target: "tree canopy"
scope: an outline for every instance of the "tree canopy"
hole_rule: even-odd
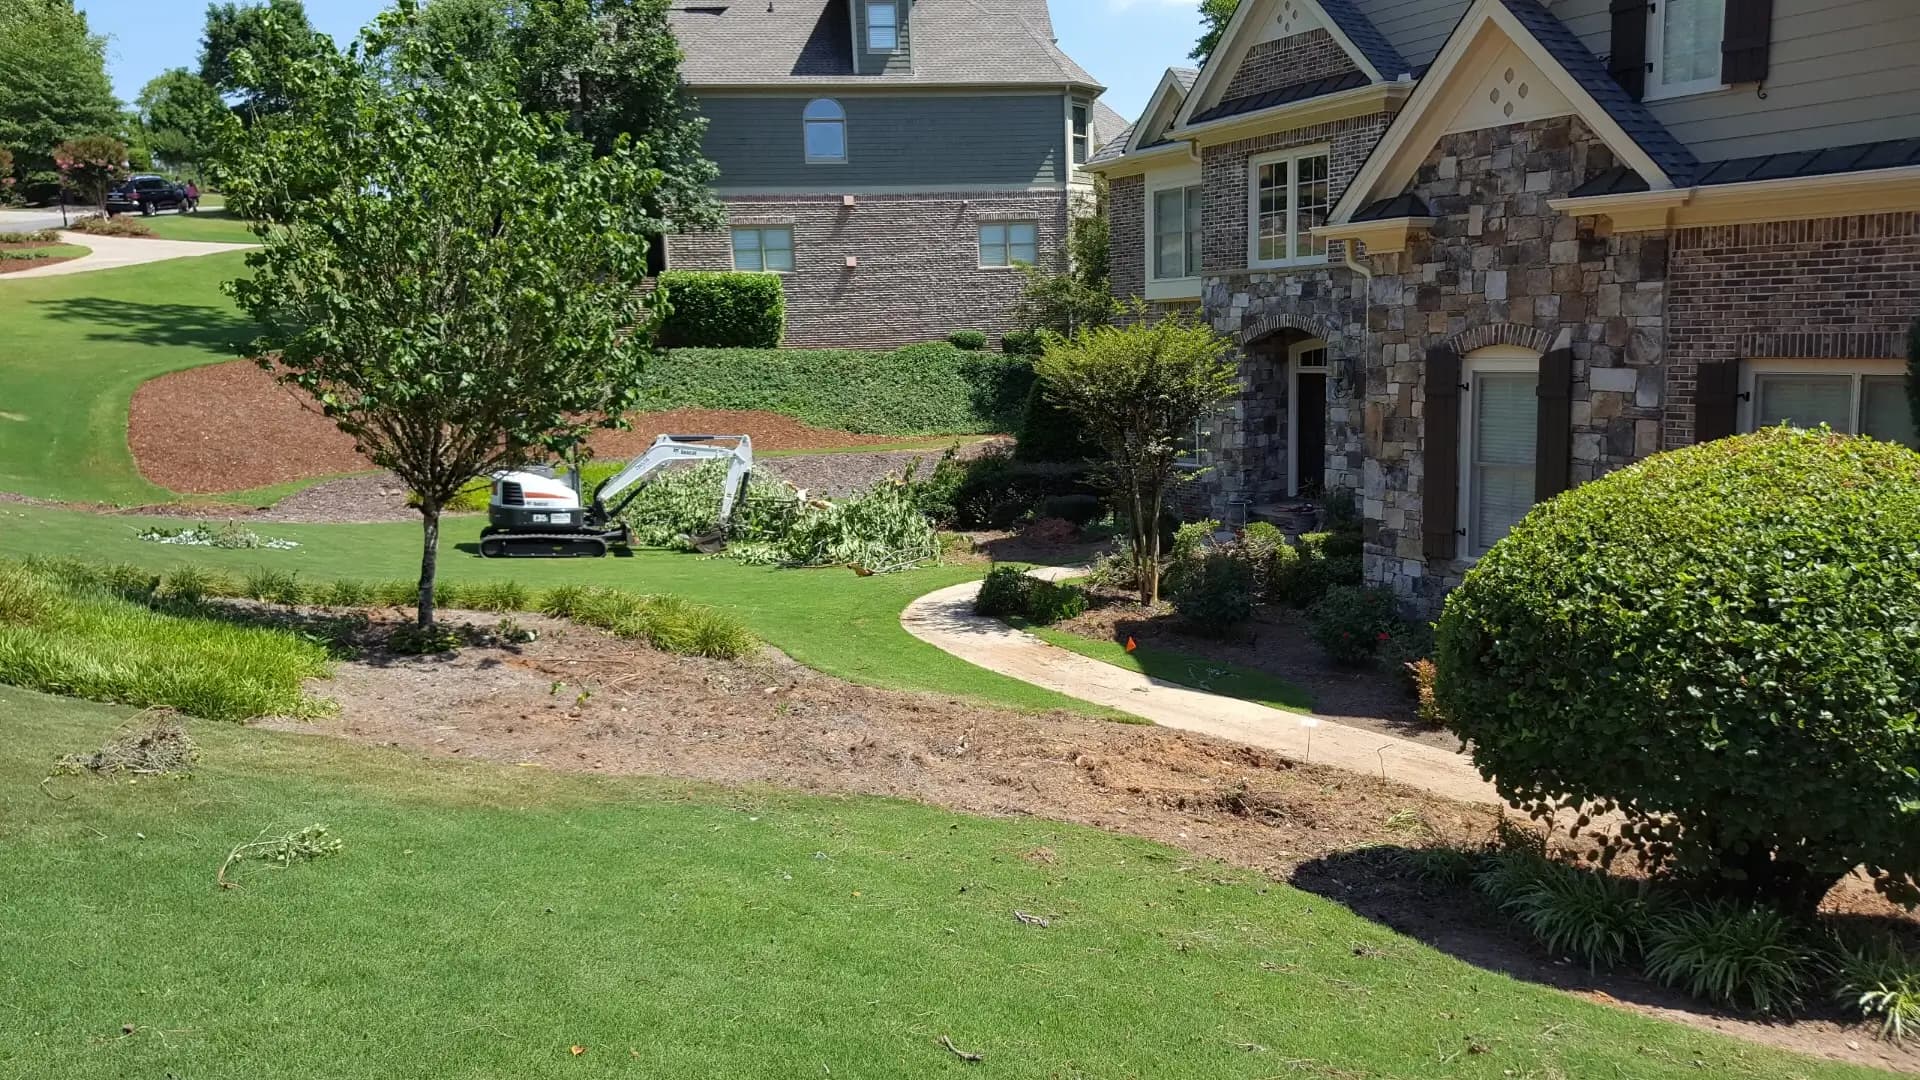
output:
[[[223,126],[221,156],[230,194],[244,203],[277,207],[277,221],[255,227],[265,246],[247,257],[251,276],[227,283],[228,292],[263,328],[250,352],[282,380],[307,392],[376,465],[394,471],[418,496],[424,531],[418,621],[431,626],[440,509],[474,477],[575,447],[593,427],[616,425],[635,399],[654,321],[630,285],[644,275],[646,239],[632,231],[630,211],[660,180],[622,140],[602,155],[551,117],[529,114],[500,86],[418,32],[418,13],[404,0],[345,53],[296,60],[284,73],[290,107],[271,122],[246,128],[231,116]]]
[[[186,68],[173,68],[149,81],[137,98],[138,115],[147,148],[154,157],[176,168],[187,167],[198,170],[209,160],[214,150],[224,106],[217,92],[201,78]]]
[[[301,0],[268,0],[261,4],[229,2],[208,4],[199,60],[199,78],[235,107],[247,123],[262,115],[284,111],[290,104],[289,73],[296,62],[333,52],[332,40],[312,28]],[[251,64],[240,60],[242,53],[251,58]]]
[[[1204,63],[1217,46],[1238,6],[1238,0],[1201,0],[1199,10],[1203,25],[1203,32],[1190,54],[1190,58]]]
[[[0,4],[0,146],[13,151],[16,169],[29,188],[49,189],[34,194],[48,194],[56,181],[52,150],[64,140],[84,135],[117,133],[121,126],[120,108],[105,69],[105,39],[91,32],[85,15],[75,9],[71,0],[10,0]]]

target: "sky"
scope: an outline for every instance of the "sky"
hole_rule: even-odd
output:
[[[1197,0],[1050,0],[1054,25],[1063,49],[1108,88],[1105,100],[1130,120],[1138,116],[1167,66],[1192,64],[1186,55],[1199,35]],[[175,0],[171,14],[157,18],[155,0],[76,0],[96,33],[107,35],[109,69],[118,95],[130,104],[147,81],[170,67],[196,67],[205,0]],[[349,40],[386,5],[385,0],[307,0],[306,7],[314,26],[340,43]]]

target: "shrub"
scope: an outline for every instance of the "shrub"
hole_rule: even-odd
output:
[[[1104,500],[1095,495],[1075,493],[1044,498],[1038,505],[1037,512],[1040,517],[1063,519],[1078,527],[1084,527],[1103,517],[1106,511]]]
[[[1028,621],[1037,625],[1049,625],[1079,616],[1088,609],[1088,595],[1082,586],[1068,582],[1051,582],[1035,579],[1035,584],[1029,589],[1023,614]]]
[[[337,580],[324,587],[315,590],[315,601],[321,605],[331,607],[365,607],[374,602],[374,587],[366,583],[349,580]]]
[[[31,232],[22,232],[16,231],[0,232],[0,244],[31,244],[54,243],[60,240],[58,232],[50,229]]]
[[[1319,532],[1303,534],[1298,538],[1294,557],[1275,558],[1272,589],[1272,598],[1296,607],[1307,608],[1317,602],[1331,587],[1359,585],[1363,577],[1362,549],[1359,534],[1350,532]]]
[[[976,351],[985,349],[988,343],[988,335],[980,330],[958,330],[947,336],[946,341],[957,348],[968,351]]]
[[[757,546],[740,545],[729,550],[734,557],[791,566],[847,565],[863,573],[891,573],[940,558],[940,544],[933,524],[921,511],[914,488],[899,478],[881,480],[865,491],[836,500],[822,508],[810,506],[799,511],[785,532]]]
[[[1022,461],[1084,462],[1098,455],[1098,447],[1087,435],[1084,424],[1071,412],[1061,408],[1047,397],[1042,381],[1035,379],[1027,395],[1015,448],[1015,457]]]
[[[156,600],[187,605],[199,604],[208,598],[232,595],[237,587],[219,573],[195,566],[179,566],[162,574],[154,594]]]
[[[419,590],[417,582],[404,580],[388,580],[376,583],[372,587],[372,598],[374,602],[383,606],[398,607],[410,607],[417,603]]]
[[[1658,981],[1723,1006],[1749,1008],[1762,1013],[1788,1012],[1797,1007],[1815,972],[1816,958],[1800,939],[1797,925],[1775,910],[1724,900],[1682,907],[1652,921],[1647,931],[1646,973]]]
[[[1842,941],[1836,950],[1835,963],[1838,1001],[1869,1019],[1880,1018],[1880,1037],[1899,1044],[1920,1031],[1920,958],[1908,952],[1890,937],[1850,944]]]
[[[1443,729],[1449,726],[1444,711],[1440,708],[1434,689],[1437,673],[1436,665],[1429,659],[1421,659],[1406,663],[1405,668],[1414,685],[1417,702],[1417,717],[1424,724],[1435,729]]]
[[[669,347],[724,348],[778,348],[784,332],[785,305],[780,278],[775,274],[717,271],[665,271],[659,277],[659,288],[664,294],[670,309],[659,329],[661,343]]]
[[[1383,646],[1406,627],[1399,615],[1398,599],[1389,587],[1338,585],[1330,588],[1308,611],[1310,636],[1338,664],[1359,665],[1369,662]]]
[[[1023,615],[1027,609],[1028,599],[1038,580],[1027,574],[1023,568],[1011,566],[994,566],[986,575],[975,598],[974,609],[976,614],[997,618],[1009,618]]]
[[[1202,556],[1207,550],[1212,537],[1220,528],[1220,522],[1212,518],[1177,524],[1170,537],[1164,541],[1163,589],[1170,596],[1179,594],[1190,582],[1199,569]]]
[[[1575,489],[1537,508],[1483,558],[1447,602],[1438,633],[1438,700],[1504,797],[1535,810],[1564,805],[1627,816],[1606,854],[1635,849],[1648,862],[1725,894],[1764,898],[1795,914],[1810,914],[1833,882],[1864,862],[1889,894],[1912,899],[1920,860],[1920,733],[1912,714],[1920,692],[1920,561],[1912,554],[1920,526],[1920,453],[1872,439],[1775,429],[1662,454]]]
[[[473,610],[493,612],[507,612],[527,610],[530,600],[529,591],[516,581],[474,583],[464,587],[461,592],[463,605]]]
[[[1003,334],[1001,346],[1004,353],[1010,356],[1018,356],[1031,357],[1041,355],[1044,349],[1043,337],[1038,330],[1014,330]]]
[[[1180,586],[1173,593],[1173,608],[1184,620],[1203,633],[1223,635],[1245,623],[1253,614],[1253,576],[1247,561],[1228,551],[1210,551],[1184,564],[1193,567],[1176,578],[1170,572],[1169,581],[1177,580]]]
[[[301,604],[305,598],[305,591],[298,581],[296,572],[257,568],[247,574],[241,586],[241,595],[256,601],[279,604],[291,607]]]
[[[648,366],[643,376],[643,406],[652,409],[694,408],[774,411],[820,427],[868,434],[907,435],[1011,432],[1017,429],[1032,377],[1031,363],[1025,359],[957,349],[942,342],[887,351],[777,349],[680,349]]]
[[[965,464],[965,476],[953,493],[956,523],[965,528],[1006,528],[1034,512],[1044,500],[1064,495],[1095,495],[1095,490],[1084,467],[1019,462],[1004,451],[998,450],[980,455]]]
[[[1039,545],[1055,546],[1073,543],[1079,536],[1079,527],[1063,518],[1051,517],[1036,517],[1022,527],[1019,534],[1022,540]]]
[[[667,652],[721,659],[734,659],[746,654],[757,645],[753,635],[737,620],[714,609],[673,596],[651,597],[639,612],[635,634],[626,635],[642,637],[655,647]]]
[[[576,585],[561,585],[548,590],[540,595],[534,609],[540,613],[552,617],[565,618],[572,617],[587,594],[587,587]]]
[[[1663,897],[1643,882],[1631,882],[1600,872],[1545,860],[1502,905],[1549,950],[1587,963],[1591,968],[1619,966],[1640,955],[1653,921],[1666,906]]]
[[[149,237],[153,235],[150,227],[144,222],[131,216],[108,217],[100,215],[88,215],[74,220],[69,226],[69,230],[85,234],[115,237]]]

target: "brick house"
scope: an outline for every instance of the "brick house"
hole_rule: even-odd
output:
[[[1352,491],[1364,517],[1366,573],[1426,611],[1536,501],[1667,448],[1785,421],[1915,442],[1902,380],[1903,330],[1920,309],[1920,4],[1900,0],[1245,0],[1201,71],[1170,70],[1142,116],[1089,165],[1109,179],[1115,290],[1161,310],[1191,309],[1236,343],[1243,391],[1195,440],[1193,458],[1215,466],[1192,490],[1193,508],[1234,523],[1336,490]]]
[[[963,328],[1003,334],[1024,279],[1012,263],[1043,260],[1059,248],[1077,195],[1091,183],[1081,166],[1125,121],[1097,99],[1102,87],[1055,45],[1046,0],[782,0],[675,5],[670,20],[685,55],[682,73],[709,124],[703,149],[721,170],[715,192],[729,211],[726,231],[667,237],[666,268],[764,270],[782,275],[788,313],[787,345],[877,347],[931,340]]]

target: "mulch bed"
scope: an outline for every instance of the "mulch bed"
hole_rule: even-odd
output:
[[[280,384],[251,361],[239,360],[162,375],[141,385],[134,394],[129,417],[128,441],[142,476],[160,486],[189,495],[231,492],[322,476],[370,470],[372,466],[305,396]],[[603,458],[628,458],[643,451],[658,433],[746,434],[759,450],[841,448],[897,441],[897,437],[855,434],[812,427],[787,416],[769,412],[681,409],[633,414],[631,431],[602,433],[593,439],[594,453]]]

